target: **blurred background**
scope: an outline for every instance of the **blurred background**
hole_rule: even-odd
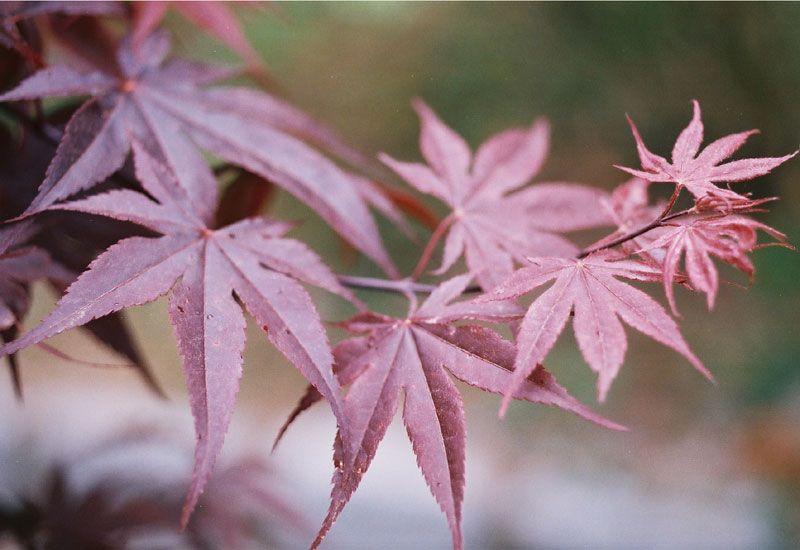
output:
[[[386,3],[275,3],[265,9],[237,8],[248,36],[267,65],[277,93],[331,127],[369,156],[384,151],[399,159],[418,160],[418,123],[409,101],[420,96],[474,147],[495,133],[545,115],[552,124],[551,153],[538,181],[577,181],[610,190],[627,178],[611,165],[639,166],[625,114],[632,116],[651,151],[666,155],[691,117],[691,99],[701,102],[706,141],[751,128],[761,129],[737,154],[738,158],[786,155],[800,144],[800,3],[637,3]],[[464,529],[467,548],[521,548],[786,549],[800,547],[800,255],[784,248],[771,247],[754,252],[755,282],[749,290],[722,284],[714,311],[706,311],[704,296],[676,291],[684,338],[718,380],[712,386],[678,354],[630,330],[627,358],[605,404],[595,402],[595,377],[583,361],[568,327],[545,363],[564,387],[602,414],[631,428],[629,433],[610,433],[560,410],[515,403],[504,421],[497,420],[498,398],[463,387],[469,431]],[[20,353],[26,395],[25,406],[15,405],[9,384],[3,386],[4,417],[21,419],[1,441],[10,449],[21,441],[79,440],[114,431],[113,417],[123,425],[143,416],[191,445],[191,421],[174,422],[160,408],[188,411],[180,364],[163,301],[130,310],[127,317],[144,354],[174,406],[152,399],[132,372],[67,364],[35,348]],[[402,425],[392,425],[365,480],[322,548],[449,548],[448,527],[419,474]],[[298,419],[269,461],[284,501],[305,519],[287,529],[280,513],[269,520],[279,525],[271,543],[288,548],[307,546],[327,506],[334,422],[327,410],[319,406]],[[304,380],[271,346],[255,326],[250,326],[242,390],[225,452],[267,456],[278,428],[304,390]],[[378,275],[377,268],[355,257],[295,198],[277,191],[268,212],[280,218],[308,220],[293,235],[311,244],[339,273]],[[760,220],[788,234],[788,243],[800,247],[800,161],[793,159],[769,175],[735,189],[780,198]],[[237,61],[235,55],[172,12],[166,18],[180,54],[211,61]],[[121,361],[80,330],[54,337],[50,344],[84,359],[110,363]],[[411,270],[429,233],[419,224],[417,244],[382,222],[387,248],[406,274]],[[340,320],[354,312],[351,307],[321,292],[313,293],[324,319]],[[359,296],[380,312],[403,315],[406,305],[400,297],[363,292]],[[39,284],[27,328],[48,311],[56,297]],[[722,277],[746,287],[747,277],[722,267]],[[434,201],[427,203],[439,216],[446,211]],[[47,453],[58,455],[57,446],[49,443]],[[663,302],[661,288],[650,292]]]

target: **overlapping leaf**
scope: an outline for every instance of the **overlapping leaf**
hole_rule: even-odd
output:
[[[169,312],[181,352],[198,439],[193,479],[182,520],[186,522],[213,467],[232,413],[242,368],[242,353],[245,342],[245,319],[234,293],[274,344],[331,404],[338,420],[342,418],[341,403],[326,334],[309,295],[295,279],[300,279],[353,299],[314,253],[300,242],[280,237],[291,227],[287,224],[254,217],[217,230],[210,230],[194,210],[192,199],[177,185],[170,170],[152,153],[134,141],[137,177],[153,199],[131,190],[116,190],[55,207],[108,216],[141,224],[164,235],[156,238],[130,237],[110,247],[70,286],[53,311],[38,326],[15,341],[0,348],[0,353],[11,353],[63,331],[124,308],[153,301],[175,287],[169,300]]]
[[[420,148],[428,165],[396,161],[387,155],[380,156],[384,162],[419,191],[434,195],[452,207],[453,212],[443,223],[450,224],[440,272],[445,272],[464,253],[468,267],[484,290],[490,289],[511,273],[515,262],[524,262],[524,257],[544,255],[567,257],[577,253],[579,248],[557,233],[611,224],[607,212],[596,206],[606,193],[579,184],[559,183],[542,183],[511,193],[532,179],[540,170],[548,150],[548,123],[540,119],[527,129],[512,129],[492,137],[479,148],[473,159],[468,145],[457,133],[443,123],[428,106],[418,100],[414,105],[421,119]]]
[[[81,15],[120,15],[125,11],[120,2],[106,1],[64,2],[54,1],[5,1],[0,4],[0,43],[15,50],[32,62],[34,66],[44,66],[44,62],[37,51],[24,39],[17,26],[19,23],[38,16],[60,14],[72,16]]]
[[[693,99],[693,118],[677,139],[672,152],[672,163],[648,150],[632,120],[628,119],[635,139],[642,167],[642,171],[619,166],[617,167],[636,176],[652,182],[673,182],[688,189],[698,199],[702,199],[708,195],[722,199],[722,204],[716,204],[721,208],[726,208],[728,204],[735,204],[749,199],[730,190],[717,187],[714,183],[744,181],[766,174],[798,153],[796,152],[782,157],[742,159],[720,164],[742,146],[750,135],[757,132],[757,129],[730,135],[719,139],[706,146],[703,151],[698,154],[703,138],[703,128],[699,103]]]
[[[163,1],[152,1],[148,2],[136,2],[133,6],[133,14],[132,35],[135,47],[140,44],[159,26],[171,4],[177,10],[185,17],[210,34],[218,38],[243,58],[252,69],[263,70],[263,66],[257,53],[251,45],[233,12],[224,2],[208,1],[201,2],[195,1],[168,2]]]
[[[348,241],[375,261],[388,273],[395,274],[395,270],[383,247],[375,224],[351,177],[330,160],[289,133],[302,126],[309,133],[309,119],[264,93],[235,87],[198,89],[202,85],[231,74],[230,69],[215,68],[177,60],[163,62],[171,44],[164,33],[153,33],[134,52],[129,40],[124,40],[118,51],[116,74],[99,71],[80,73],[66,66],[57,65],[41,70],[24,81],[15,89],[0,96],[0,101],[83,94],[92,96],[73,116],[38,194],[26,213],[38,212],[103,180],[120,168],[127,156],[132,136],[144,143],[156,144],[201,221],[211,224],[217,198],[216,181],[198,147],[251,171],[286,189],[308,204]]]
[[[663,249],[662,258],[663,280],[667,297],[673,312],[677,313],[672,285],[677,276],[681,257],[685,257],[685,270],[688,280],[695,290],[706,293],[708,308],[713,308],[719,282],[718,270],[709,256],[714,255],[723,261],[736,267],[752,278],[755,269],[746,254],[757,247],[757,230],[763,231],[781,242],[785,240],[785,235],[766,225],[750,218],[738,215],[727,216],[696,216],[679,219],[660,229],[659,235],[643,248],[641,252]]]
[[[506,389],[501,410],[503,415],[514,392],[525,379],[544,359],[553,346],[574,310],[573,330],[580,349],[589,366],[599,374],[598,385],[599,399],[604,399],[623,361],[627,346],[627,340],[620,318],[633,328],[681,353],[701,372],[710,378],[710,374],[691,351],[681,335],[677,325],[658,302],[642,291],[618,280],[617,277],[648,281],[661,281],[661,272],[658,267],[637,261],[620,259],[620,253],[606,250],[592,254],[582,259],[540,258],[529,258],[529,265],[520,269],[489,293],[475,300],[479,303],[516,298],[552,281],[553,285],[532,302],[522,322],[517,338],[518,351],[511,379]]]
[[[19,318],[27,310],[29,298],[28,283],[40,279],[49,279],[56,283],[73,280],[74,275],[62,266],[52,260],[47,252],[35,246],[18,246],[11,250],[12,246],[26,240],[33,228],[31,224],[23,224],[27,227],[7,227],[0,231],[0,337],[4,342],[16,337]],[[9,361],[15,391],[18,396],[22,395],[18,366],[15,357],[11,355]]]
[[[496,322],[516,318],[522,312],[512,303],[498,302],[479,304],[464,302],[447,305],[464,291],[472,276],[461,275],[443,283],[421,306],[404,320],[369,312],[360,314],[341,325],[350,332],[367,336],[346,340],[334,347],[337,375],[341,385],[351,385],[344,401],[345,422],[341,430],[347,436],[337,440],[334,459],[337,464],[331,506],[314,546],[318,544],[357,488],[398,408],[401,391],[404,395],[403,419],[420,468],[432,494],[446,516],[452,533],[454,548],[462,548],[460,525],[463,494],[466,427],[461,398],[447,371],[468,384],[496,393],[503,391],[510,381],[516,347],[489,328],[477,325],[451,325],[457,319],[472,319]],[[513,391],[513,398],[561,407],[608,428],[617,429],[621,427],[597,415],[566,393],[540,365]],[[311,393],[305,396],[300,407],[308,407],[317,398]]]

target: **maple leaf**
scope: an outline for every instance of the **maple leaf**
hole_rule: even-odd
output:
[[[21,22],[42,15],[60,14],[72,16],[81,15],[120,15],[125,12],[123,6],[117,2],[90,1],[80,2],[34,1],[5,1],[0,4],[0,43],[15,50],[37,67],[46,66],[39,53],[22,35],[17,25]]]
[[[173,290],[169,300],[169,315],[179,343],[198,439],[193,477],[182,519],[184,526],[214,465],[232,414],[242,368],[242,353],[245,342],[245,319],[234,293],[271,341],[330,403],[338,420],[342,418],[338,384],[332,371],[332,357],[324,328],[308,293],[295,279],[303,280],[357,302],[314,253],[298,241],[281,237],[292,225],[260,218],[251,218],[217,230],[209,229],[193,209],[194,203],[177,184],[171,171],[155,153],[133,140],[136,174],[145,191],[157,202],[140,193],[124,188],[52,207],[94,214],[137,223],[164,235],[156,238],[132,237],[120,241],[101,254],[68,289],[55,308],[39,325],[17,340],[0,348],[0,353],[7,354],[126,307],[148,303]]]
[[[374,220],[350,176],[329,159],[290,134],[300,128],[311,134],[314,129],[307,117],[299,117],[296,110],[263,92],[235,87],[200,89],[202,85],[232,74],[230,69],[202,65],[178,59],[163,62],[171,45],[165,33],[154,33],[145,39],[138,51],[133,51],[128,37],[117,50],[117,74],[99,71],[82,73],[63,65],[51,66],[32,75],[13,90],[0,96],[0,101],[84,94],[93,96],[77,110],[68,124],[62,141],[34,200],[25,214],[38,212],[107,178],[122,166],[127,156],[132,137],[144,143],[156,143],[192,205],[192,210],[205,224],[210,224],[217,204],[217,182],[207,163],[196,146],[259,175],[289,191],[310,206],[349,242],[376,262],[390,275],[396,275],[396,271],[381,242]]]
[[[622,364],[627,347],[627,340],[619,317],[630,326],[680,353],[707,377],[711,376],[683,339],[675,322],[655,300],[642,291],[620,281],[616,277],[647,281],[661,281],[660,267],[633,260],[620,259],[623,254],[605,249],[581,259],[547,258],[528,258],[529,265],[518,270],[489,293],[475,299],[477,303],[516,298],[554,280],[553,285],[535,299],[526,313],[517,336],[518,351],[512,376],[505,393],[500,413],[504,414],[515,389],[542,362],[564,328],[574,307],[574,333],[584,359],[598,375],[598,398],[603,401]]]
[[[138,47],[161,23],[169,7],[173,7],[185,17],[210,34],[218,38],[245,60],[250,68],[259,72],[263,72],[263,65],[259,56],[250,43],[232,11],[224,2],[206,1],[200,2],[194,1],[169,2],[165,1],[152,1],[133,3],[133,18],[131,34],[133,38],[134,47]]]
[[[54,278],[67,279],[70,274],[66,269],[54,263],[46,252],[36,247],[27,247],[0,253],[0,330],[5,330],[15,325],[19,318],[19,314],[27,310],[28,298],[27,283],[43,278]]]
[[[28,283],[40,279],[49,279],[54,282],[71,281],[75,275],[53,260],[46,251],[34,246],[19,244],[28,238],[35,229],[32,223],[24,223],[14,227],[6,227],[0,230],[0,337],[4,342],[16,338],[21,316],[27,309],[29,301]],[[14,390],[18,397],[23,396],[18,364],[13,354],[8,357]]]
[[[677,139],[672,152],[672,163],[648,150],[632,120],[628,118],[636,143],[643,170],[637,170],[620,166],[616,167],[636,176],[652,182],[674,182],[680,187],[685,187],[699,200],[709,195],[717,197],[725,203],[736,203],[748,198],[730,190],[717,187],[714,183],[745,181],[768,173],[773,169],[795,155],[797,151],[784,157],[741,159],[722,164],[718,164],[730,156],[743,145],[749,136],[759,131],[754,130],[733,134],[719,139],[706,146],[702,152],[698,153],[704,135],[699,103],[693,99],[693,118]]]
[[[709,256],[713,255],[745,272],[752,280],[754,268],[746,253],[757,248],[757,229],[765,232],[783,244],[785,235],[762,223],[747,217],[738,215],[714,216],[707,215],[677,219],[660,228],[657,238],[653,238],[640,252],[664,249],[661,253],[664,285],[666,294],[673,313],[677,314],[672,284],[676,278],[681,257],[685,256],[685,269],[689,281],[695,290],[706,293],[709,310],[713,308],[719,282],[718,270]]]
[[[340,325],[350,332],[369,335],[342,341],[334,349],[337,376],[341,385],[351,385],[344,400],[345,421],[339,430],[345,437],[337,437],[334,460],[337,465],[329,512],[312,547],[317,546],[359,485],[399,405],[401,391],[404,395],[403,418],[419,466],[432,494],[447,518],[451,530],[454,548],[463,546],[460,526],[463,495],[466,427],[461,397],[447,371],[466,383],[491,392],[501,393],[510,380],[516,347],[489,328],[477,325],[451,325],[454,320],[469,319],[496,322],[517,318],[521,312],[516,304],[501,302],[478,304],[467,302],[447,304],[463,293],[472,277],[468,273],[442,283],[416,311],[411,311],[405,320],[365,311]],[[597,415],[566,393],[542,367],[538,366],[513,392],[513,398],[562,407],[609,429],[625,429]],[[308,392],[292,417],[318,399]]]
[[[563,183],[542,183],[511,193],[531,180],[540,170],[547,152],[549,127],[546,121],[539,119],[528,129],[511,129],[489,139],[478,149],[473,159],[468,145],[458,134],[442,122],[428,106],[418,99],[413,103],[421,121],[420,149],[428,165],[398,161],[382,153],[380,159],[419,191],[434,195],[452,207],[453,211],[442,223],[438,231],[450,229],[445,242],[442,264],[437,273],[445,273],[463,253],[468,267],[484,290],[490,289],[511,273],[515,262],[523,262],[526,256],[548,255],[568,257],[579,253],[577,246],[556,233],[610,224],[607,213],[596,206],[606,193],[579,184]]]

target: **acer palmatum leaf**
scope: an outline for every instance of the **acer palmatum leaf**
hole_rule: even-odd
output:
[[[618,230],[609,237],[626,234],[655,220],[664,208],[663,204],[650,205],[648,189],[650,182],[636,177],[618,185],[602,203],[603,207],[607,209]]]
[[[710,380],[711,375],[691,351],[681,335],[677,325],[660,304],[644,292],[618,280],[617,277],[648,281],[661,281],[661,272],[658,267],[638,261],[620,259],[621,254],[606,250],[594,253],[582,259],[544,258],[529,258],[529,265],[520,269],[489,293],[475,299],[477,303],[516,298],[552,281],[553,285],[535,299],[526,313],[517,336],[518,351],[512,376],[504,394],[500,415],[504,415],[513,393],[525,379],[544,359],[563,330],[574,308],[573,330],[583,357],[598,376],[598,393],[600,401],[604,399],[623,361],[627,346],[627,340],[620,318],[631,327],[679,352]]]
[[[252,69],[263,71],[263,63],[246,36],[237,19],[228,6],[224,2],[206,1],[202,2],[194,1],[168,2],[164,1],[151,1],[133,3],[133,19],[131,32],[135,46],[140,45],[161,23],[170,5],[199,27],[222,41],[243,58]]]
[[[661,249],[664,288],[672,311],[677,315],[672,284],[678,275],[681,257],[684,256],[685,271],[689,282],[695,290],[706,293],[709,310],[713,308],[719,282],[718,270],[709,256],[713,255],[745,272],[752,280],[754,268],[746,253],[758,247],[756,234],[758,230],[764,231],[777,240],[777,244],[784,244],[785,235],[762,223],[747,217],[738,215],[717,216],[696,216],[673,220],[670,224],[659,229],[659,235],[638,252],[650,252]]]
[[[431,492],[447,518],[451,530],[454,549],[462,548],[460,524],[463,495],[466,428],[461,396],[446,371],[469,384],[498,394],[506,388],[511,377],[516,347],[492,330],[480,325],[451,325],[452,320],[467,319],[496,322],[518,318],[521,309],[511,302],[474,303],[468,302],[449,303],[463,292],[471,279],[471,275],[461,275],[441,284],[421,306],[404,320],[368,312],[362,313],[340,325],[348,331],[368,335],[343,341],[334,348],[337,376],[341,385],[350,385],[344,400],[345,422],[339,431],[348,437],[337,437],[334,459],[336,468],[329,512],[312,547],[318,545],[357,488],[371,462],[404,394],[403,419],[419,466]],[[597,415],[566,393],[541,366],[513,392],[513,398],[562,407],[609,429],[625,429]],[[313,402],[308,393],[294,415]]]
[[[768,173],[773,169],[795,155],[798,151],[782,157],[742,159],[720,164],[742,146],[750,135],[757,132],[757,129],[730,135],[719,139],[706,146],[702,152],[698,153],[703,137],[703,128],[699,103],[693,99],[693,118],[677,139],[672,152],[672,162],[649,151],[645,145],[633,121],[628,118],[636,143],[642,167],[642,171],[620,166],[616,167],[643,179],[653,182],[673,182],[688,189],[698,199],[702,199],[708,195],[717,195],[732,201],[738,201],[737,197],[744,197],[727,189],[717,187],[714,183],[745,181]]]
[[[614,247],[616,243],[620,245],[622,250],[628,254],[638,253],[646,260],[660,265],[664,253],[661,249],[643,250],[661,233],[660,220],[666,203],[649,204],[648,192],[649,182],[638,178],[633,178],[616,187],[600,204],[604,210],[608,212],[617,230],[594,243],[585,249],[580,256],[585,256],[591,251]]]
[[[217,230],[208,229],[191,210],[192,202],[175,182],[169,168],[153,157],[153,153],[134,140],[136,173],[146,191],[159,203],[131,190],[117,190],[53,207],[97,214],[138,223],[164,234],[158,238],[130,237],[110,247],[70,286],[53,311],[38,326],[15,341],[0,348],[0,353],[9,354],[63,331],[124,308],[153,301],[175,287],[169,302],[170,320],[175,329],[184,367],[198,439],[193,477],[182,520],[184,526],[211,471],[225,435],[237,394],[245,339],[245,319],[235,294],[274,344],[330,403],[339,423],[343,417],[339,387],[332,370],[332,357],[320,318],[307,292],[294,278],[300,279],[355,300],[318,258],[301,243],[281,237],[292,225],[259,218],[245,220]]]
[[[453,210],[443,223],[449,225],[449,232],[445,241],[442,264],[437,273],[445,273],[463,253],[468,267],[484,290],[490,289],[511,273],[515,262],[524,262],[524,257],[540,255],[569,256],[579,253],[578,247],[556,233],[612,224],[608,214],[596,205],[606,193],[579,184],[563,183],[539,184],[511,193],[532,179],[539,171],[545,159],[549,145],[549,127],[546,121],[538,120],[529,128],[508,130],[491,138],[481,145],[473,158],[466,142],[454,131],[441,121],[431,109],[418,99],[414,104],[421,121],[420,149],[428,165],[396,161],[384,153],[380,159],[419,191],[433,195],[448,204]]]
[[[130,147],[131,136],[160,150],[158,155],[165,159],[192,205],[192,210],[206,225],[211,225],[217,202],[217,182],[198,146],[234,164],[245,168],[284,188],[309,205],[349,242],[376,262],[391,276],[397,273],[383,246],[374,221],[352,178],[329,159],[290,134],[300,121],[283,103],[263,92],[233,87],[202,89],[198,87],[232,74],[231,69],[207,66],[180,60],[163,61],[171,46],[165,33],[156,32],[146,38],[137,52],[132,51],[130,38],[123,40],[117,53],[117,63],[121,76],[98,71],[82,73],[65,66],[48,67],[29,77],[15,89],[0,96],[0,101],[83,94],[92,96],[72,117],[38,195],[25,213],[32,214],[88,188],[112,174],[123,165]]]
[[[52,259],[47,251],[27,243],[39,229],[36,222],[31,219],[12,225],[7,225],[0,230],[0,341],[5,342],[16,337],[20,319],[27,310],[29,302],[29,283],[41,279],[46,279],[55,285],[66,284],[74,279],[75,274]],[[21,381],[16,357],[12,354],[8,358],[15,395],[22,397]]]
[[[37,41],[29,42],[19,29],[17,23],[40,16],[59,14],[72,17],[87,15],[95,16],[102,15],[123,15],[124,7],[120,2],[108,1],[89,1],[75,2],[53,1],[5,1],[0,4],[0,43],[15,50],[37,67],[43,67],[45,63],[41,56],[41,46],[33,46]]]

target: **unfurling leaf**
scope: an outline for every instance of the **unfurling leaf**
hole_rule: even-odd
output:
[[[719,282],[718,272],[710,256],[714,255],[723,261],[736,267],[752,278],[755,269],[746,254],[758,247],[756,231],[761,230],[776,238],[781,244],[785,239],[785,235],[764,224],[747,217],[738,215],[726,216],[697,216],[676,220],[667,226],[660,228],[658,235],[639,252],[650,252],[661,249],[664,288],[673,313],[677,314],[672,284],[677,276],[681,257],[685,255],[685,270],[689,282],[695,290],[706,293],[709,310],[713,308]]]

